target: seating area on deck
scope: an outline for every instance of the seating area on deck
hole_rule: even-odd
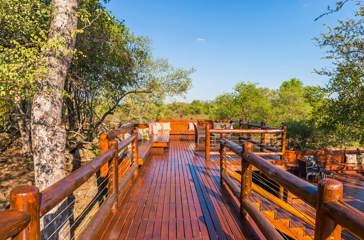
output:
[[[248,224],[242,225],[242,222],[237,215],[238,211],[232,209],[220,187],[219,178],[219,170],[216,162],[206,162],[203,156],[195,153],[193,137],[184,137],[185,142],[176,136],[171,136],[169,151],[162,154],[153,155],[149,161],[145,162],[129,191],[121,201],[119,209],[113,215],[109,224],[104,230],[102,239],[227,239],[251,239],[252,233],[249,229]]]

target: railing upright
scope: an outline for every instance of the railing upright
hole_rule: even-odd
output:
[[[99,149],[100,153],[101,153],[105,152],[109,150],[109,142],[108,135],[105,133],[103,133],[99,135]],[[100,169],[100,176],[102,177],[106,177],[108,173],[108,167],[109,169],[108,162],[106,162]]]
[[[341,200],[343,199],[343,184],[335,179],[331,179],[327,178],[319,182],[318,187],[318,196],[316,216],[315,236],[315,240],[324,240],[331,239],[340,240],[341,238],[342,227],[335,222],[328,214],[324,209],[323,204]]]
[[[137,164],[138,166],[142,166],[143,164],[142,160],[139,161],[138,150],[138,137],[137,133],[134,133],[135,137],[132,143],[132,158],[133,162]]]
[[[19,210],[26,213],[30,216],[30,221],[27,227],[17,235],[14,239],[19,240],[40,240],[40,196],[38,187],[23,185],[25,186],[20,186],[11,191],[10,196],[10,200],[11,208]]]
[[[222,144],[220,144],[220,184],[223,184],[223,175],[225,172],[225,156],[226,158],[225,151],[225,146]]]
[[[210,161],[210,147],[211,149],[210,143],[211,145],[210,140],[211,139],[210,132],[210,126],[208,122],[206,122],[205,131],[205,159],[206,161]]]
[[[251,194],[252,188],[252,167],[242,156],[241,159],[241,183],[240,198],[240,202],[241,210],[240,208],[241,213],[245,216],[247,214],[243,207],[243,201],[247,199],[248,199]],[[242,154],[245,153],[253,152],[253,144],[249,142],[245,142],[243,145],[243,150]]]
[[[115,154],[112,160],[112,169],[113,173],[112,178],[112,193],[115,194],[116,198],[112,208],[113,212],[117,210],[119,205],[118,202],[118,188],[119,183],[118,170],[118,160],[119,162],[118,155],[118,142],[115,140],[111,140],[109,143],[109,149],[115,150]]]
[[[282,130],[283,130],[282,134],[281,145],[281,151],[282,153],[281,160],[283,160],[285,152],[286,152],[287,138],[286,140],[287,128],[285,125],[282,125]]]
[[[266,143],[265,137],[267,135],[264,133],[263,132],[260,136],[260,151],[263,151],[264,150],[263,145],[263,144],[267,144]],[[261,129],[264,129],[265,124],[262,120],[261,125]]]

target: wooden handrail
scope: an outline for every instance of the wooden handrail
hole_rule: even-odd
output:
[[[15,236],[19,239],[40,239],[40,218],[56,207],[66,198],[74,192],[102,167],[104,164],[112,161],[113,171],[111,188],[112,192],[101,206],[87,230],[91,228],[95,231],[99,231],[100,227],[98,223],[104,221],[112,207],[118,208],[118,195],[120,188],[125,186],[127,181],[123,177],[119,186],[118,169],[120,156],[117,154],[132,143],[133,155],[132,163],[136,163],[137,155],[137,138],[135,134],[125,140],[119,143],[115,140],[107,141],[111,146],[102,153],[87,164],[83,166],[39,193],[38,187],[30,186],[20,186],[11,191],[10,196],[11,210],[1,212],[0,223],[0,240]],[[136,164],[133,164],[132,171],[136,170]],[[133,174],[128,172],[126,175],[130,178]]]
[[[129,123],[130,124],[126,124],[120,127],[121,128],[114,129],[107,134],[108,139],[111,140],[117,137],[118,135],[127,133],[131,133],[135,127],[135,124]]]
[[[263,158],[258,156],[253,153],[243,153],[243,158],[245,159],[254,166],[265,174],[269,178],[275,181],[286,188],[291,192],[311,205],[311,206],[316,207],[317,201],[317,187],[310,183],[274,165],[267,161]]]
[[[283,238],[274,227],[254,205],[250,200],[252,189],[252,165],[242,159],[241,166],[241,172],[240,191],[236,189],[234,190],[233,184],[224,176],[226,170],[225,163],[220,163],[221,171],[221,183],[225,180],[232,191],[239,200],[240,204],[240,213],[244,216],[248,215],[252,218],[259,229],[266,239],[272,240],[276,239],[283,240]],[[251,152],[253,149],[253,144],[249,143],[249,144],[244,145],[244,150],[240,150],[242,151]],[[225,161],[223,157],[224,151],[224,147],[221,143],[220,150],[221,155],[219,159],[223,162]]]
[[[243,208],[247,211],[259,228],[267,240],[282,240],[284,239],[278,232],[274,227],[265,217],[254,205],[252,202],[246,199],[243,199],[241,205],[242,203]]]
[[[282,209],[299,218],[311,226],[315,226],[315,220],[311,217],[306,214],[301,212],[284,201],[272,194],[267,191],[256,184],[253,184],[252,187],[253,191],[257,193],[263,197],[274,203],[278,206],[282,208]]]
[[[247,125],[249,127],[253,127],[263,129],[276,129],[278,128],[262,125],[263,124],[253,123],[242,123],[243,125]]]
[[[240,155],[241,154],[243,150],[242,146],[239,146],[241,145],[235,143],[232,141],[225,139],[221,139],[220,141],[222,145],[226,146],[228,148],[238,155]]]
[[[352,233],[362,239],[364,239],[364,213],[359,211],[346,203],[341,201],[334,201],[336,202],[331,202],[324,205],[324,209],[327,214],[339,224],[343,227],[350,230]]]
[[[266,129],[268,130],[260,129],[210,129],[210,133],[220,133],[227,134],[232,133],[249,134],[261,134],[265,133],[266,134],[283,133],[283,130],[281,129]]]
[[[250,142],[258,146],[263,149],[273,152],[280,152],[281,150],[282,149],[275,148],[271,146],[265,144],[252,140],[251,139],[246,137],[242,137],[243,141],[246,142],[244,141]]]
[[[5,210],[5,211],[1,213],[0,224],[0,240],[5,240],[9,238],[13,237],[18,234],[24,229],[26,228],[30,221],[30,216],[27,214],[23,212],[16,209],[11,209],[9,210]]]
[[[364,239],[364,214],[342,201],[343,185],[339,181],[332,179],[326,179],[320,182],[318,187],[315,186],[303,180],[292,174],[277,167],[255,153],[243,149],[243,147],[231,141],[222,138],[221,142],[220,153],[224,154],[222,150],[226,147],[238,155],[242,156],[242,164],[246,161],[262,172],[269,178],[273,180],[309,204],[317,210],[315,224],[315,239],[327,239],[331,236],[335,239],[341,239],[341,226],[345,228],[360,238]],[[313,222],[311,219],[307,219],[309,224]],[[246,181],[241,176],[241,182]],[[249,201],[246,199],[242,199],[242,201]],[[223,173],[223,169],[220,171]]]
[[[113,157],[116,151],[110,150],[105,152],[98,156],[89,163],[83,166],[72,173],[44,190],[41,195],[41,200],[40,213],[42,217],[49,211],[55,207],[65,198],[71,194],[80,186],[88,180],[92,175],[96,173],[104,163],[110,161]]]
[[[244,159],[246,159],[250,163],[261,171],[270,178],[275,181],[284,186],[290,191],[307,202],[314,207],[316,206],[316,202],[317,188],[313,185],[282,169],[270,163],[263,158],[259,156],[254,153],[242,153],[242,147],[235,143],[229,140],[224,139],[220,142],[234,152],[239,155],[243,154]]]
[[[277,197],[259,186],[253,182],[252,186],[252,190],[268,200],[274,203],[278,206],[282,208],[284,210],[290,213],[299,218],[311,226],[315,226],[315,220],[311,217],[306,214],[301,212],[294,208],[286,202]],[[234,179],[239,182],[241,181],[241,176],[239,173],[231,171],[232,170],[226,170],[226,174],[233,178]]]
[[[129,137],[123,141],[118,144],[118,148],[119,150],[123,149],[133,142],[137,137],[136,135],[133,135]]]

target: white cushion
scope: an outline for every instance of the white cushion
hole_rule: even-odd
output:
[[[149,139],[149,128],[137,128],[138,137],[138,141],[139,140]]]
[[[152,124],[151,125],[152,133],[153,135],[158,134],[158,133],[161,129],[161,127],[160,123],[154,123]]]
[[[161,130],[166,131],[170,131],[171,129],[171,127],[170,122],[165,122],[167,123],[160,123],[161,127]]]
[[[214,122],[213,124],[213,128],[216,129],[221,129],[222,128],[221,123],[218,123]]]
[[[357,158],[356,154],[346,154],[346,163],[356,164],[357,162]]]
[[[124,136],[124,140],[130,137],[132,135],[129,133],[125,133]]]
[[[194,129],[194,123],[193,122],[189,122],[188,125],[188,129],[189,131],[193,131]]]
[[[137,128],[138,140],[142,140],[143,138],[143,129],[141,128]]]
[[[358,156],[358,162],[360,165],[360,162],[363,166],[364,164],[364,154],[363,153],[359,155]]]

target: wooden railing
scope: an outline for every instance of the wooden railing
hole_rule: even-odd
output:
[[[20,211],[16,209],[10,209],[12,210],[7,210],[1,213],[0,222],[0,239],[7,239],[14,236],[18,235],[21,231],[27,227],[30,221],[30,215],[22,211]]]
[[[221,139],[220,151],[221,183],[232,191],[239,201],[242,213],[248,213],[256,222],[264,234],[269,239],[278,239],[271,236],[272,232],[272,225],[267,223],[267,219],[256,209],[250,197],[254,189],[252,178],[252,167],[261,172],[270,179],[278,183],[296,196],[309,204],[316,210],[315,229],[315,239],[341,239],[341,235],[342,227],[346,229],[361,239],[364,239],[364,214],[347,204],[343,200],[343,187],[342,183],[336,180],[327,178],[320,182],[317,187],[274,165],[259,156],[259,153],[254,153],[252,143],[248,142],[241,146],[229,140]],[[226,151],[233,151],[236,155],[240,156],[241,162],[241,177],[236,179],[240,179],[240,188],[238,190],[231,177],[226,170]]]
[[[284,157],[288,163],[294,167],[298,167],[299,161],[304,159],[305,156],[313,156],[317,159],[317,163],[321,166],[325,166],[326,170],[336,171],[349,170],[353,170],[364,171],[364,158],[361,163],[360,161],[348,163],[346,160],[347,154],[354,155],[363,155],[364,151],[363,149],[357,149],[333,150],[325,149],[323,150],[301,150],[303,151],[291,150],[287,151]]]
[[[80,239],[97,239],[113,209],[117,209],[119,205],[118,201],[121,191],[124,191],[127,183],[133,176],[137,168],[137,136],[133,135],[119,142],[114,139],[107,141],[108,146],[104,146],[104,151],[89,163],[76,170],[66,177],[47,188],[41,192],[34,186],[24,186],[16,187],[11,193],[10,201],[11,205],[11,209],[6,211],[0,212],[0,240],[13,237],[17,239],[32,239],[36,240],[41,238],[41,218],[45,216],[53,210],[58,208],[56,216],[48,222],[47,226],[52,222],[59,225],[55,219],[67,210],[63,205],[66,199],[91,177],[98,173],[102,167],[106,164],[110,165],[109,179],[103,186],[108,189],[107,195],[103,190],[99,190],[98,194],[88,205],[83,212],[87,213],[88,209],[98,202],[100,203],[97,211],[90,222],[80,232],[77,237]],[[130,145],[132,146],[132,156],[127,165],[127,169],[120,176],[120,165],[126,158],[127,154],[127,150]],[[59,228],[59,227],[53,232],[42,238],[49,239],[53,239],[52,236],[57,236]],[[83,220],[84,215],[82,214],[73,221],[77,223]],[[107,179],[106,175],[98,177]]]
[[[220,135],[219,140],[229,135],[239,135],[239,142],[252,142],[255,146],[259,148],[261,156],[278,156],[282,159],[285,153],[286,149],[286,127],[278,128],[267,127],[262,129],[211,129],[210,125],[206,123],[205,130],[205,160],[209,161],[211,155],[217,155],[219,154],[218,150],[217,152],[212,151],[211,146],[211,134]],[[266,142],[266,135],[276,135],[278,134],[280,135],[280,147],[276,147],[272,146]],[[259,141],[253,140],[251,135],[259,135]],[[242,136],[246,135],[247,137]]]

